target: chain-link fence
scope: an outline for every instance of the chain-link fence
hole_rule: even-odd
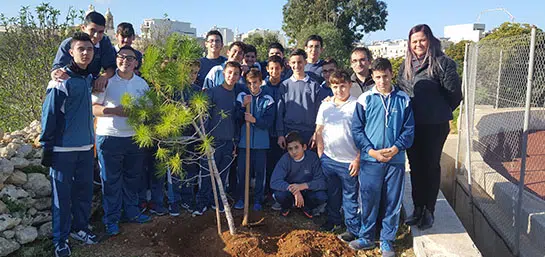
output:
[[[459,140],[457,156],[460,167],[459,171],[467,178],[473,206],[482,212],[515,255],[520,256],[545,256],[545,91],[545,33],[534,31],[530,34],[494,40],[486,40],[466,45],[463,80],[464,99],[459,118]]]

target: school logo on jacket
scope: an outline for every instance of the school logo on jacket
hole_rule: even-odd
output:
[[[303,172],[305,174],[310,174],[311,173],[310,170],[306,169],[304,169]]]

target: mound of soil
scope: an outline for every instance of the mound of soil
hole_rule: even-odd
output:
[[[230,236],[225,219],[222,215],[222,234],[220,238],[217,231],[215,213],[209,210],[201,217],[192,217],[188,214],[184,213],[178,217],[163,216],[154,218],[149,224],[121,224],[121,234],[113,237],[105,238],[100,244],[91,246],[83,246],[75,245],[73,250],[74,256],[126,256],[157,257],[161,256],[206,257],[210,256],[225,257],[237,256],[268,257],[276,256],[287,257],[308,257],[329,256],[333,257],[348,256],[380,256],[378,249],[357,253],[349,248],[346,244],[337,239],[335,234],[316,231],[324,218],[311,220],[305,218],[303,214],[296,211],[292,212],[288,218],[280,217],[277,212],[269,211],[251,213],[250,222],[262,221],[257,225],[250,227],[241,227],[242,211],[234,211],[237,233]],[[409,232],[401,228],[396,243],[397,250],[405,256],[414,256],[409,248],[412,246]],[[103,225],[95,218],[95,231],[103,233]]]

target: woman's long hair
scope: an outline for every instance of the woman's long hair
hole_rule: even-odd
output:
[[[413,58],[416,58],[412,50],[411,45],[411,36],[416,33],[423,32],[426,37],[428,41],[428,48],[426,54],[424,58],[423,63],[428,62],[429,66],[427,72],[428,72],[428,76],[433,77],[437,70],[441,69],[440,65],[437,61],[437,57],[443,55],[441,48],[441,44],[440,40],[435,37],[432,32],[430,27],[425,24],[420,24],[413,27],[409,32],[407,48],[405,60],[405,64],[404,75],[405,79],[409,80],[414,77],[412,63]]]

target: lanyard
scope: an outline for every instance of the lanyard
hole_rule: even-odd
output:
[[[383,107],[385,111],[385,127],[388,127],[388,122],[389,110],[391,97],[391,94],[390,94],[387,96],[386,96],[388,100],[387,103],[385,102],[384,97],[381,93],[380,98],[381,98]]]

